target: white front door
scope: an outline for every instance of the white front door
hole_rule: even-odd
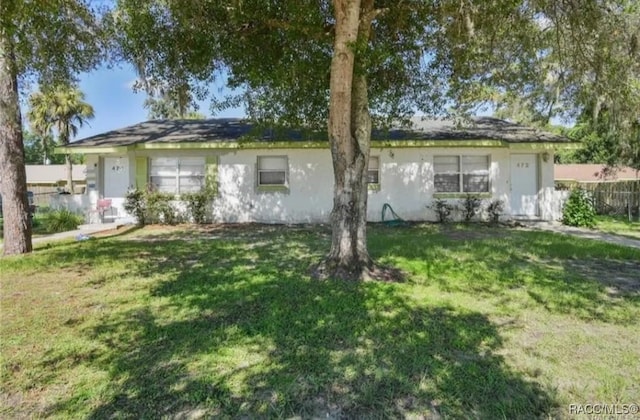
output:
[[[536,216],[538,213],[538,186],[537,155],[533,154],[513,154],[511,157],[511,213],[515,216]]]
[[[112,199],[112,207],[116,210],[116,214],[123,215],[125,211],[123,207],[125,198],[130,185],[129,172],[129,162],[127,157],[104,157],[104,175],[103,192],[104,198]]]

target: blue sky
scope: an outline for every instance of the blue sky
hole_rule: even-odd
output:
[[[143,106],[145,96],[144,92],[133,93],[132,86],[136,79],[136,73],[128,63],[110,69],[104,66],[90,73],[81,74],[79,88],[85,93],[87,102],[93,106],[96,117],[80,129],[78,135],[74,140],[85,138],[97,134],[135,124],[147,120],[147,111]],[[245,115],[244,110],[240,109],[230,109],[216,114],[216,117],[241,117]],[[199,111],[205,115],[210,116],[209,103],[201,101]]]

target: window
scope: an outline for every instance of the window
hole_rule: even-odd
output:
[[[434,182],[436,192],[469,193],[474,193],[489,192],[489,156],[485,155],[473,156],[434,156]]]
[[[257,181],[259,187],[283,186],[287,186],[287,176],[288,162],[286,156],[259,156],[257,163]]]
[[[158,192],[173,194],[182,194],[200,191],[204,185],[205,161],[204,157],[182,157],[180,158],[152,158],[150,170],[150,182]]]
[[[370,156],[369,160],[369,164],[367,174],[367,181],[370,186],[379,186],[379,156]]]

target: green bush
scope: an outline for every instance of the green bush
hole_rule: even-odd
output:
[[[577,188],[572,190],[566,203],[563,209],[562,223],[569,226],[593,228],[595,226],[596,218],[595,210],[591,199],[585,190],[581,188]]]
[[[73,230],[77,229],[78,226],[83,223],[84,219],[82,215],[70,211],[65,209],[59,210],[49,212],[44,215],[42,222],[44,229],[47,233],[55,233]]]
[[[464,199],[461,199],[460,206],[462,213],[463,218],[465,222],[469,222],[481,211],[482,201],[479,196],[472,194],[467,194]]]
[[[436,199],[433,205],[427,207],[432,209],[436,213],[437,219],[439,223],[446,223],[450,221],[452,217],[452,213],[457,210],[456,206],[447,202],[446,200],[440,199]]]
[[[134,216],[137,220],[137,222],[140,226],[144,226],[146,223],[146,199],[145,194],[142,190],[136,189],[132,189],[127,192],[124,205],[124,209],[130,214]]]
[[[199,224],[206,223],[207,219],[207,206],[212,196],[206,191],[193,193],[184,194],[179,198],[186,203],[186,214],[179,211],[173,203],[176,198],[174,195],[155,191],[144,191],[137,189],[128,191],[124,206],[125,210],[130,214],[136,217],[138,224],[142,226],[149,224],[176,224],[189,220]]]
[[[195,193],[184,194],[180,197],[185,201],[189,217],[194,223],[201,224],[206,223],[207,219],[207,204],[209,203],[210,197],[206,192],[197,192]]]
[[[491,202],[487,207],[487,211],[489,214],[489,219],[490,223],[495,224],[499,223],[499,219],[502,214],[504,210],[504,201],[497,199]]]
[[[177,211],[171,202],[176,198],[173,195],[159,192],[148,192],[146,195],[146,213],[145,218],[148,223],[176,224],[178,220],[177,215]]]

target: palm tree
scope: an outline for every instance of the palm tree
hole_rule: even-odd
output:
[[[52,124],[49,115],[49,97],[41,92],[35,92],[30,95],[28,102],[29,108],[27,114],[27,118],[31,127],[31,131],[36,135],[42,144],[43,155],[42,156],[42,163],[47,165],[48,157],[47,153],[50,143],[55,143],[52,134]]]
[[[88,120],[94,118],[94,108],[84,100],[85,96],[77,87],[69,85],[58,85],[49,89],[33,93],[29,100],[30,108],[28,116],[33,129],[43,135],[43,139],[54,130],[58,133],[59,144],[64,145],[69,144],[71,138],[76,136],[79,128],[83,126]],[[65,161],[67,168],[67,188],[73,193],[72,166],[71,155],[65,154]]]

